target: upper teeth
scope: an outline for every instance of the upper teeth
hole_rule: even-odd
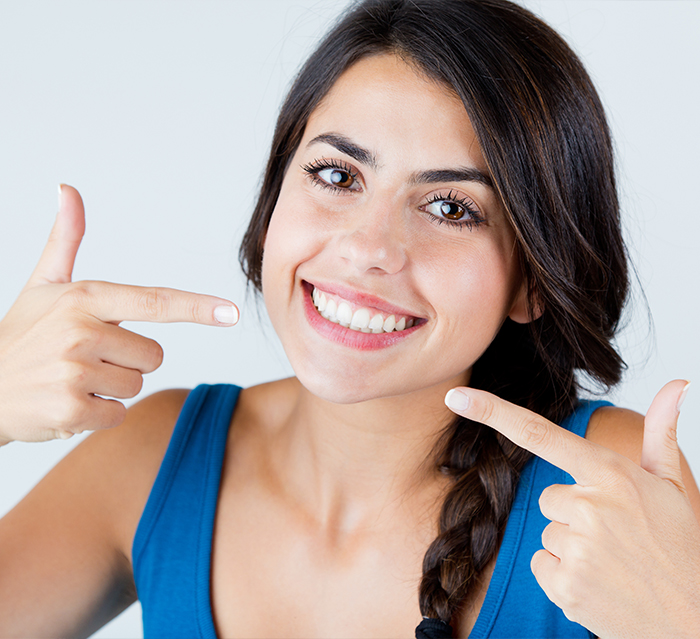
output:
[[[414,319],[403,316],[397,321],[396,315],[383,316],[383,314],[365,307],[357,308],[353,313],[351,304],[341,299],[337,300],[333,297],[315,288],[312,294],[313,302],[320,314],[328,320],[354,330],[369,333],[379,334],[384,332],[401,331],[414,325]]]

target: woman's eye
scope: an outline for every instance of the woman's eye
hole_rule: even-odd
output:
[[[330,185],[340,188],[351,188],[355,183],[355,179],[350,172],[337,168],[326,168],[317,172],[318,177]]]
[[[471,199],[462,196],[458,193],[451,191],[447,194],[436,194],[425,204],[419,207],[427,215],[429,220],[439,225],[444,224],[460,230],[466,228],[470,230],[485,221],[484,217]]]
[[[466,211],[465,207],[455,202],[446,200],[437,200],[425,206],[425,210],[429,213],[435,216],[450,220],[460,220],[465,215]]]

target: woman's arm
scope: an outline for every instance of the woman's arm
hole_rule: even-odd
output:
[[[136,600],[131,563],[131,546],[138,523],[169,441],[175,423],[188,390],[170,390],[150,396],[129,409],[125,422],[117,428],[94,433],[72,451],[11,511],[0,522],[0,638],[15,637],[87,637]],[[0,461],[10,452],[9,447],[0,457]]]
[[[76,190],[66,186],[61,189],[59,212],[52,233],[36,269],[15,303],[0,324],[0,445],[15,441],[41,441],[89,430],[97,430],[53,469],[0,523],[0,637],[66,637],[87,636],[135,600],[130,554],[132,538],[186,392],[171,391],[153,396],[130,409],[125,423],[116,429],[108,430],[124,421],[127,411],[119,400],[134,397],[141,389],[142,375],[160,366],[163,352],[157,343],[118,326],[122,320],[189,321],[212,325],[232,324],[238,311],[226,300],[171,289],[134,287],[103,282],[72,282],[72,269],[85,227],[83,204]],[[7,462],[13,448],[11,444],[0,449],[0,463]],[[228,321],[217,321],[217,308],[228,309]]]

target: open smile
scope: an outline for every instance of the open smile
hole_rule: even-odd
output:
[[[333,287],[321,288],[303,280],[305,314],[313,328],[329,339],[360,350],[374,350],[392,345],[412,334],[427,321],[411,315],[376,298],[345,292],[342,296],[340,290],[325,290]]]

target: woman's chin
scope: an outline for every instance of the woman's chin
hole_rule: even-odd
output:
[[[325,372],[313,374],[303,371],[295,371],[297,378],[307,391],[320,399],[337,404],[353,404],[388,397],[405,394],[407,391],[405,383],[381,384],[360,379],[355,379],[341,371]]]

